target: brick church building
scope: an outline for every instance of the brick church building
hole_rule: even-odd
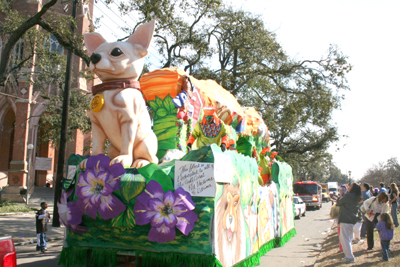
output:
[[[22,75],[18,75],[17,79],[11,80],[4,87],[0,87],[0,185],[2,197],[18,202],[24,201],[19,192],[27,187],[29,154],[31,155],[30,188],[30,193],[34,191],[34,186],[45,186],[48,182],[51,186],[56,177],[57,159],[58,154],[57,147],[40,142],[40,133],[41,116],[46,108],[46,100],[37,95],[33,90],[32,84]],[[89,31],[93,10],[93,1],[88,1],[88,4],[78,5],[76,15],[77,23],[76,34],[83,34]],[[90,89],[85,79],[79,78],[79,71],[87,66],[79,57],[73,55],[72,64],[72,75],[75,79],[71,85],[71,90],[80,90],[84,92]],[[66,155],[75,154],[84,154],[84,147],[90,143],[90,135],[85,135],[79,130],[74,130],[74,141],[68,142]],[[16,0],[12,3],[14,9],[27,16],[31,16],[41,9],[46,0]],[[59,1],[52,7],[50,12],[57,12],[64,15],[69,15],[72,8],[72,0],[69,4],[69,11],[66,12],[66,2]],[[68,53],[59,44],[53,35],[51,36],[49,49],[54,49],[60,53]],[[14,47],[12,57],[22,57],[24,52],[22,38]],[[0,49],[5,45],[5,36],[0,36]],[[48,170],[35,170],[44,162]],[[5,14],[0,13],[0,24],[5,18]],[[35,72],[34,66],[27,71]]]

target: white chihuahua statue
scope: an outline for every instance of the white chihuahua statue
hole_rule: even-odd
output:
[[[157,139],[151,128],[151,120],[147,110],[144,98],[140,90],[138,79],[142,71],[144,63],[144,58],[148,53],[148,49],[154,32],[155,22],[153,21],[140,26],[125,42],[117,42],[109,43],[98,33],[89,33],[84,35],[84,41],[88,51],[91,55],[90,60],[90,67],[103,83],[92,87],[93,97],[89,114],[92,125],[92,155],[104,153],[105,142],[109,139],[108,154],[112,160],[110,164],[121,163],[125,167],[141,167],[151,163],[158,163],[157,154]],[[79,165],[81,169],[86,169],[86,160]]]

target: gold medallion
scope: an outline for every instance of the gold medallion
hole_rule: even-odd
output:
[[[102,94],[96,94],[92,99],[90,105],[90,107],[93,112],[97,112],[101,110],[104,104],[104,98]]]

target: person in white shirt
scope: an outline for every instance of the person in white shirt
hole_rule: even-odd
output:
[[[386,192],[382,192],[376,197],[372,197],[365,201],[363,205],[366,212],[365,216],[366,220],[365,219],[367,230],[367,243],[368,245],[367,252],[373,249],[374,245],[374,229],[376,225],[379,220],[379,215],[382,213],[388,213],[390,208],[388,203],[389,197]]]

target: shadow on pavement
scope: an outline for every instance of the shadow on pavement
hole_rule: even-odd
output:
[[[58,257],[53,259],[52,258],[52,262],[53,263],[49,264],[49,259],[46,259],[29,263],[18,264],[18,267],[48,267],[59,266],[58,263]]]

